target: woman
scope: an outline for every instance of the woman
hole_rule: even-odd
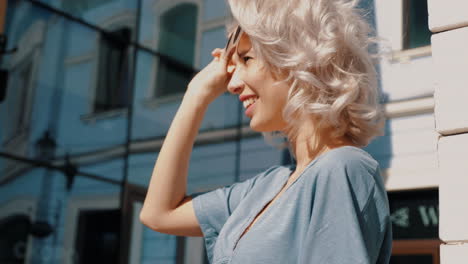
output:
[[[388,263],[391,251],[391,227],[387,197],[377,162],[361,148],[380,132],[382,123],[377,101],[375,73],[368,49],[369,27],[357,11],[354,2],[338,0],[230,0],[229,4],[236,24],[226,49],[214,49],[213,61],[193,78],[170,128],[156,163],[140,217],[144,224],[159,232],[182,236],[204,236],[209,263]],[[190,153],[201,122],[208,105],[226,90],[243,100],[252,130],[266,133],[278,131],[284,134],[296,161],[294,166],[274,166],[248,180],[201,194],[186,195],[187,175]]]

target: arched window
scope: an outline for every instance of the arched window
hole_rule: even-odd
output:
[[[196,36],[197,14],[198,9],[196,4],[188,3],[184,3],[176,6],[165,12],[160,18],[160,23],[158,47],[159,52],[163,55],[158,58],[156,78],[155,96],[159,97],[179,94],[184,92],[194,73],[193,69],[195,53]]]
[[[37,82],[39,66],[41,63],[41,55],[44,49],[43,42],[46,30],[46,23],[42,20],[37,20],[30,24],[21,35],[17,36],[16,45],[18,48],[16,52],[4,58],[9,73],[7,87],[7,96],[2,104],[5,105],[6,112],[0,126],[3,130],[3,150],[8,153],[20,156],[27,156],[29,143],[31,132],[31,120],[33,116],[36,89],[39,87]],[[5,169],[0,175],[0,179],[5,179],[23,168],[23,163],[13,160],[6,160],[4,165]],[[16,28],[22,28],[20,12],[16,12],[16,17],[12,17],[12,21],[9,32],[15,32]]]

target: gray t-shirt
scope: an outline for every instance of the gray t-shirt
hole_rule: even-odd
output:
[[[312,161],[301,174],[270,207],[266,209],[249,231],[240,238],[241,234],[268,202],[278,194],[287,181],[295,167],[275,166],[245,181],[200,194],[193,194],[193,206],[204,236],[209,263],[256,264],[309,264],[388,263],[390,258],[392,238],[388,201],[378,164],[369,154],[362,149],[350,146],[343,146],[324,153]]]

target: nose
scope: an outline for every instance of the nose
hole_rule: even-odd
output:
[[[234,68],[232,70],[233,72],[230,80],[227,86],[227,90],[232,94],[238,94],[242,93],[245,84],[244,83],[240,77],[240,72],[238,69]]]

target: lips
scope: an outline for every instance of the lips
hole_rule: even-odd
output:
[[[243,102],[248,99],[254,97],[258,97],[258,96],[254,94],[250,94],[248,95],[243,95],[239,96],[239,100],[242,102]]]
[[[257,95],[253,94],[248,94],[250,95],[242,95],[238,98],[243,102],[243,105],[246,110],[245,112],[246,116],[251,118],[253,114],[253,110],[255,106],[255,104],[259,97]]]
[[[253,103],[248,106],[247,107],[245,113],[246,116],[250,118],[252,118],[254,109],[255,109],[256,103],[255,101],[254,103]]]
[[[258,98],[259,97],[252,97],[250,98],[249,98],[244,101],[243,100],[243,104],[244,108],[247,108],[254,103],[255,103]]]

